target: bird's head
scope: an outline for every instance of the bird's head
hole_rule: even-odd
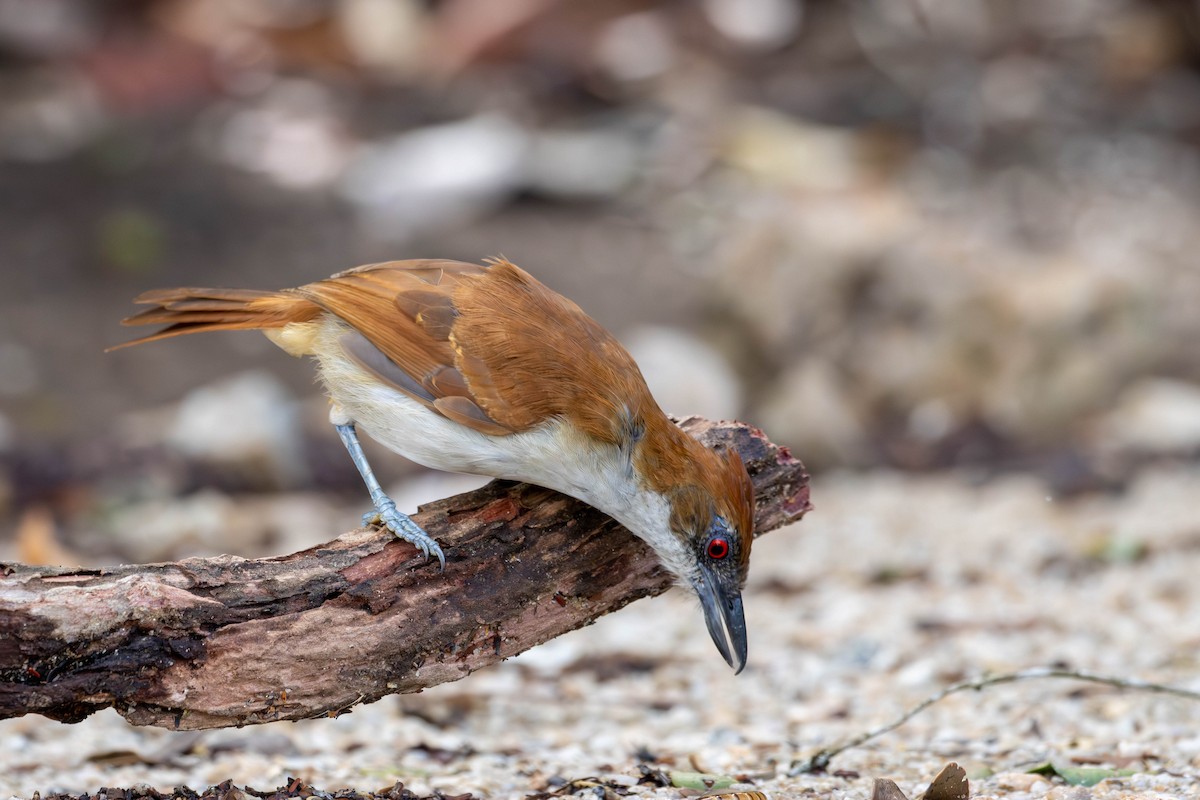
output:
[[[747,660],[747,638],[741,591],[746,579],[753,536],[754,503],[753,488],[742,460],[735,450],[712,451],[672,425],[673,431],[656,446],[651,440],[641,455],[639,468],[649,475],[654,489],[666,502],[666,530],[638,533],[656,552],[663,564],[674,574],[679,582],[699,597],[711,638],[727,662],[739,673]]]

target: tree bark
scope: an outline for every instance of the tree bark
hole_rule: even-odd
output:
[[[495,481],[481,489],[425,505],[414,518],[442,544],[449,558],[445,572],[422,560],[411,545],[375,528],[353,530],[330,542],[286,556],[251,561],[233,556],[97,569],[40,568],[0,563],[0,719],[34,713],[72,723],[110,705],[134,724],[184,729],[204,729],[337,714],[358,704],[451,681],[586,624],[637,599],[662,593],[673,584],[649,548],[605,515],[565,496],[529,485]],[[756,531],[760,534],[800,519],[809,508],[808,476],[800,462],[748,426],[690,418],[679,423],[707,444],[736,447],[749,469],[757,494]]]

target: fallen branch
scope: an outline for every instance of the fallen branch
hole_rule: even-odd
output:
[[[247,560],[232,556],[90,570],[0,564],[0,719],[35,713],[70,723],[110,705],[134,724],[195,730],[339,714],[355,705],[457,679],[592,621],[637,599],[664,592],[673,582],[646,546],[603,514],[562,495],[522,484],[494,482],[481,489],[424,506],[414,519],[443,544],[450,560],[444,573],[422,560],[412,546],[376,529],[358,529],[317,547],[278,558]],[[759,534],[800,519],[808,509],[808,478],[802,464],[747,426],[690,418],[679,423],[707,444],[735,446],[750,471],[757,493],[756,529]]]
[[[898,728],[929,707],[953,694],[969,690],[976,691],[995,685],[1042,679],[1066,679],[1101,684],[1121,689],[1171,695],[1194,701],[1200,701],[1200,692],[1141,680],[1052,667],[1035,667],[1024,670],[954,683],[936,692],[887,723],[859,734],[834,747],[821,749],[806,759],[793,762],[788,774],[792,777],[809,773],[824,772],[834,757],[846,751],[860,746],[871,740]]]

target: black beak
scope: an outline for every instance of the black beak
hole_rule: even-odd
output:
[[[702,570],[703,578],[695,587],[703,608],[707,627],[715,645],[728,664],[734,668],[736,675],[745,667],[748,652],[746,628],[741,593],[737,588],[726,589],[717,580],[713,574],[706,570]]]

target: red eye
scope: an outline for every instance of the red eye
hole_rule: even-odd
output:
[[[722,538],[715,538],[708,543],[707,550],[707,554],[711,559],[718,560],[725,558],[729,552],[729,545],[728,541]]]

